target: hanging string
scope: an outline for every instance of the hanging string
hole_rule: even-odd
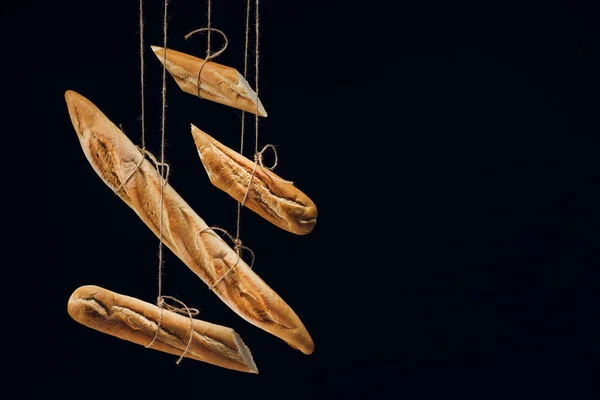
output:
[[[205,28],[201,28],[190,32],[183,37],[187,40],[193,35],[200,32],[208,32],[209,37],[212,30],[222,35],[224,40],[224,44],[222,48],[218,51],[212,54],[208,51],[202,64],[197,75],[196,85],[197,87],[197,96],[201,98],[201,74],[203,69],[207,63],[211,60],[215,58],[225,51],[228,45],[228,39],[224,32],[218,29],[210,27]]]
[[[255,13],[255,78],[255,89],[257,101],[256,101],[255,124],[255,153],[258,154],[259,132],[259,67],[259,0],[256,0]]]
[[[259,0],[256,0],[255,9],[255,90],[257,101],[256,100],[255,121],[255,151],[254,158],[255,164],[242,202],[238,203],[238,238],[239,236],[239,232],[240,214],[239,210],[244,204],[249,194],[251,185],[254,178],[257,166],[259,165],[264,168],[262,155],[267,148],[272,148],[275,155],[275,164],[271,167],[265,167],[271,171],[277,164],[277,153],[275,147],[271,144],[264,146],[262,150],[258,151],[259,141],[259,61],[259,33],[260,29],[259,4]],[[249,24],[249,20],[247,15],[246,38],[248,37]],[[248,0],[247,8],[247,12],[249,14],[250,0]],[[246,40],[246,55],[248,45]]]
[[[161,303],[162,290],[163,248],[163,228],[164,206],[164,181],[165,145],[166,103],[166,70],[167,58],[166,54],[167,50],[167,37],[168,15],[168,0],[164,0],[163,21],[163,58],[162,91],[161,135],[161,155],[160,162],[162,165],[160,172],[161,181],[160,204],[159,238],[159,251],[158,274],[158,298],[157,303]]]
[[[255,164],[243,199],[239,206],[243,206],[249,194],[251,185],[254,178],[257,166],[259,165],[264,168],[262,156],[264,152],[268,147],[272,148],[275,154],[275,164],[271,167],[266,169],[271,170],[277,165],[277,153],[273,145],[267,145],[260,151],[258,150],[259,142],[259,66],[259,24],[260,20],[259,15],[259,0],[256,0],[255,9],[255,85],[255,90],[257,101],[256,100],[255,121],[255,153],[254,158]]]
[[[201,74],[205,66],[210,60],[215,58],[225,51],[228,45],[228,41],[227,37],[223,31],[216,29],[211,27],[211,19],[212,9],[211,0],[208,0],[207,5],[207,27],[195,30],[185,35],[185,39],[187,39],[195,33],[207,31],[207,49],[205,58],[199,70],[197,77],[197,94],[201,99]],[[211,55],[211,31],[216,31],[222,35],[224,39],[224,46],[218,51]]]
[[[115,189],[113,190],[116,195],[128,182],[139,168],[145,159],[146,155],[153,162],[157,171],[164,171],[166,168],[166,174],[164,175],[164,179],[161,179],[163,188],[168,182],[168,177],[170,173],[170,168],[169,164],[159,162],[154,155],[147,150],[142,148],[138,147],[138,149],[142,155],[142,157],[135,167],[125,180]]]
[[[211,39],[211,16],[212,12],[211,11],[212,9],[211,4],[211,0],[207,0],[207,14],[208,12],[207,19],[207,27],[208,31],[207,38],[207,49],[206,58],[210,57]]]
[[[262,150],[258,151],[259,135],[259,89],[258,85],[259,77],[259,0],[256,0],[255,21],[255,32],[256,36],[255,47],[255,87],[256,93],[255,128],[255,144],[254,167],[244,196],[241,202],[238,202],[237,212],[236,237],[234,238],[226,231],[220,228],[207,228],[198,233],[196,237],[196,247],[199,251],[197,240],[202,233],[208,230],[215,229],[219,230],[227,234],[234,243],[234,250],[237,255],[236,262],[209,288],[212,289],[226,277],[237,265],[241,258],[241,250],[245,249],[251,252],[252,258],[251,269],[254,262],[254,253],[248,247],[243,246],[240,238],[241,228],[241,209],[244,205],[250,192],[250,188],[258,165],[271,171],[277,164],[277,152],[273,145],[266,145]],[[207,40],[207,54],[205,59],[200,68],[197,79],[198,97],[200,97],[201,89],[201,83],[200,78],[202,70],[208,61],[223,52],[227,46],[227,39],[223,32],[211,27],[211,0],[208,0],[208,5],[207,28],[199,29],[186,35],[186,39],[194,33],[202,31],[208,31]],[[246,11],[245,43],[244,60],[244,77],[247,77],[248,61],[250,15],[251,1],[247,0]],[[212,30],[219,32],[225,37],[226,43],[223,49],[214,54],[210,54],[210,39]],[[265,167],[263,163],[263,153],[268,148],[272,148],[275,154],[275,164],[271,167]],[[245,123],[245,112],[242,110],[240,154],[243,154]],[[290,183],[292,182],[281,180]]]
[[[248,59],[249,37],[249,33],[250,11],[251,0],[247,0],[246,8],[245,31],[245,39],[244,62],[244,73],[243,75],[246,80],[248,69]],[[237,215],[236,234],[236,238],[239,240],[241,232],[241,210],[243,206],[242,202],[238,202],[237,207]],[[240,155],[243,155],[244,140],[245,126],[245,111],[242,110],[241,118],[241,122]],[[257,105],[259,100],[257,95]]]
[[[140,68],[141,98],[141,138],[142,148],[145,149],[145,90],[144,73],[145,69],[144,58],[144,29],[143,6],[143,0],[140,0],[139,5],[139,11],[140,47]]]
[[[158,300],[159,314],[159,319],[157,323],[157,329],[153,338],[150,343],[145,346],[146,348],[150,348],[157,339],[163,317],[163,308],[179,314],[186,315],[190,318],[190,329],[188,334],[189,336],[186,347],[184,351],[176,362],[176,364],[179,364],[190,349],[193,336],[193,317],[199,314],[199,310],[195,308],[190,308],[183,302],[171,296],[160,296]],[[170,305],[165,302],[166,299],[171,300],[181,305],[183,307],[175,307]]]
[[[236,235],[235,239],[231,238],[235,244],[234,249],[237,254],[237,259],[234,265],[225,272],[210,288],[211,290],[226,277],[237,265],[241,257],[240,251],[244,248],[249,250],[252,255],[252,265],[254,262],[254,253],[247,247],[241,245],[240,233],[241,219],[241,209],[244,205],[249,194],[251,185],[254,178],[257,166],[264,167],[262,156],[264,152],[267,148],[272,148],[275,153],[275,165],[266,169],[272,169],[277,163],[277,154],[273,145],[267,145],[260,151],[258,150],[259,134],[259,89],[258,85],[259,75],[259,0],[256,0],[255,19],[255,89],[257,101],[256,100],[255,123],[255,144],[254,167],[244,196],[241,202],[238,202],[237,217]],[[247,74],[247,65],[249,26],[250,0],[247,0],[246,17],[246,32],[244,70],[244,78]],[[245,115],[243,111],[242,113],[241,151],[243,150],[244,130],[244,119]],[[231,237],[226,231],[227,235]]]
[[[247,0],[246,10],[245,27],[245,38],[244,61],[244,68],[243,75],[245,79],[247,78],[248,68],[248,59],[249,37],[249,31],[250,11],[251,1]],[[245,125],[245,112],[246,111],[242,110],[241,133],[240,154],[243,154],[244,141]]]
[[[206,56],[199,69],[196,82],[197,90],[197,94],[201,99],[201,76],[203,69],[209,61],[215,58],[225,51],[228,45],[228,39],[224,32],[218,29],[212,27],[211,17],[212,13],[212,4],[211,0],[207,0],[207,27],[192,31],[185,35],[186,40],[193,35],[200,32],[207,32]],[[197,240],[201,234],[210,229],[215,229],[226,233],[234,243],[234,250],[237,255],[237,259],[233,266],[214,283],[209,288],[211,290],[224,279],[227,274],[237,266],[241,258],[240,252],[243,248],[251,252],[254,261],[254,253],[247,247],[242,245],[240,238],[241,205],[238,202],[237,231],[235,240],[227,231],[220,228],[207,228],[198,233],[196,237],[196,247],[198,251],[199,248]],[[246,19],[246,37],[245,46],[244,69],[244,78],[247,74],[248,64],[249,21],[250,5],[250,0],[247,0]],[[224,46],[218,51],[211,54],[211,35],[212,31],[218,32],[224,39]],[[244,113],[242,110],[241,143],[240,155],[243,151],[244,135]]]
[[[234,244],[234,250],[237,254],[237,258],[234,264],[219,278],[208,288],[211,290],[219,284],[238,264],[241,259],[241,250],[245,250],[249,251],[252,257],[252,260],[249,266],[250,269],[252,269],[254,263],[255,257],[254,253],[249,247],[242,245],[240,238],[234,238],[230,233],[225,230],[221,228],[215,227],[208,227],[198,232],[195,238],[195,242],[196,250],[200,250],[200,247],[198,243],[198,238],[203,234],[207,232],[212,232],[214,235],[214,231],[218,231],[224,233]]]
[[[176,362],[178,365],[190,349],[193,337],[194,322],[193,317],[199,313],[198,309],[186,307],[187,305],[174,297],[162,295],[163,251],[164,189],[167,183],[170,170],[169,166],[165,161],[165,136],[166,114],[166,81],[167,41],[168,13],[168,0],[164,0],[163,19],[163,46],[164,50],[163,57],[162,91],[161,136],[161,153],[159,162],[145,147],[145,130],[144,91],[143,22],[143,0],[140,0],[140,41],[142,100],[142,148],[138,148],[143,157],[131,173],[117,189],[115,189],[115,193],[119,191],[131,178],[141,165],[147,156],[151,159],[160,175],[160,206],[158,268],[158,286],[157,305],[159,309],[159,319],[157,323],[157,328],[151,341],[146,347],[148,348],[152,346],[158,337],[163,317],[163,309],[181,314],[187,314],[190,320],[190,327],[187,344],[185,349]],[[170,305],[165,302],[166,298],[178,303],[183,307],[175,307]]]

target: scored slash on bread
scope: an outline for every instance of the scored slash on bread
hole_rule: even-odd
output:
[[[313,201],[290,182],[283,179],[273,172],[259,165],[218,141],[192,124],[191,131],[201,160],[212,184],[228,194],[236,200],[241,203],[245,197],[244,205],[268,221],[282,229],[300,235],[308,234],[313,230],[317,219],[317,208]]]
[[[203,66],[205,60],[191,55],[166,48],[166,65],[165,61],[165,48],[157,46],[151,46],[154,53],[184,92],[209,100],[254,114],[256,114],[258,105],[258,116],[267,117],[267,113],[256,93],[250,86],[244,77],[236,69],[210,61]],[[201,68],[200,87],[198,89],[198,74]]]
[[[187,204],[168,183],[164,186],[162,236],[164,244],[207,284],[219,298],[241,317],[252,324],[284,340],[293,347],[308,355],[314,351],[314,344],[306,328],[291,307],[252,270],[222,238],[212,231],[202,218]],[[74,91],[66,91],[65,97],[70,117],[86,157],[94,169],[102,179],[124,202],[130,206],[155,235],[159,236],[161,208],[161,178],[156,168],[115,124],[110,121],[92,102]]]
[[[74,291],[68,302],[68,313],[76,321],[95,330],[150,348],[179,356],[183,354],[185,358],[193,359],[233,370],[252,373],[259,372],[248,348],[237,333],[231,328],[184,316],[165,309],[161,310],[155,305],[96,286],[81,286]],[[193,329],[190,341],[190,327]]]

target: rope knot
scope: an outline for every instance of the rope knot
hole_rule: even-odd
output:
[[[265,168],[269,170],[272,170],[277,166],[278,162],[278,155],[275,146],[271,144],[267,144],[259,151],[254,155],[254,161],[258,163],[262,168]],[[263,156],[264,152],[268,149],[272,149],[274,156],[274,163],[273,165],[269,167],[264,165],[263,160]]]
[[[201,28],[190,32],[183,37],[187,40],[193,35],[200,32],[208,32],[207,39],[207,50],[205,58],[198,72],[196,84],[197,88],[197,96],[202,99],[201,92],[201,75],[204,68],[207,63],[211,60],[215,58],[225,51],[228,45],[228,39],[224,32],[218,29],[211,27],[210,20],[210,4],[209,2],[208,24],[208,28]],[[218,32],[222,36],[224,40],[224,44],[222,48],[218,51],[211,54],[211,32],[213,31]],[[165,60],[166,58],[166,50],[165,52]]]
[[[218,279],[208,288],[211,290],[221,282],[238,264],[242,260],[241,255],[242,250],[248,250],[252,258],[249,268],[252,269],[255,260],[255,256],[253,251],[248,247],[243,245],[239,237],[235,238],[228,232],[222,228],[216,227],[207,227],[199,232],[196,236],[195,241],[195,245],[197,250],[201,250],[198,243],[198,239],[203,233],[211,232],[219,237],[215,232],[216,231],[223,233],[232,241],[234,246],[233,248],[237,255],[235,263]]]
[[[234,241],[234,250],[235,250],[237,254],[239,254],[242,247],[242,241],[238,238],[237,237]]]
[[[143,147],[136,146],[141,153],[142,157],[130,174],[127,177],[117,188],[113,189],[114,194],[118,194],[131,179],[141,166],[146,158],[147,157],[152,161],[157,171],[161,177],[163,188],[167,185],[170,172],[170,166],[168,163],[159,161],[157,159],[150,151]]]
[[[163,311],[164,309],[183,315],[188,315],[190,322],[189,336],[186,348],[176,362],[177,365],[181,362],[190,349],[193,336],[193,332],[194,322],[193,317],[199,314],[199,310],[195,308],[190,308],[183,302],[172,296],[163,296],[159,294],[157,298],[157,306],[159,309],[159,318],[154,336],[149,344],[144,347],[149,348],[151,347],[158,337],[163,317]],[[182,307],[176,307],[166,303],[165,299],[169,299],[177,303]]]

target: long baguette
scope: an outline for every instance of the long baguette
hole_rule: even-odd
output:
[[[234,311],[247,321],[280,338],[307,355],[313,352],[314,344],[308,332],[295,312],[242,260],[238,257],[236,252],[216,234],[209,227],[177,193],[168,183],[164,188],[163,213],[163,240],[166,246],[208,285],[213,286],[214,293]],[[138,148],[90,101],[76,92],[66,91],[65,97],[71,119],[85,155],[96,172],[111,189],[116,191],[120,198],[131,207],[148,227],[159,237],[161,178],[154,165],[142,156]]]
[[[155,305],[96,286],[90,285],[77,288],[68,300],[68,313],[76,321],[86,326],[110,335],[163,352],[201,361],[225,368],[243,372],[258,373],[256,365],[248,348],[237,333],[230,328],[183,316],[171,311],[163,309],[161,317],[159,308]],[[190,342],[190,325],[194,325]]]
[[[300,235],[308,234],[313,230],[317,219],[317,208],[313,201],[290,182],[283,179],[268,169],[258,166],[252,161],[221,143],[192,124],[191,129],[199,155],[210,180],[214,185],[227,193],[240,203],[246,197],[244,205],[273,224],[287,231]]]
[[[174,79],[182,91],[212,101],[248,112],[256,114],[258,101],[258,116],[267,117],[267,113],[256,93],[250,86],[246,80],[236,69],[210,61],[205,64],[203,59],[170,49],[166,49],[166,68]],[[161,63],[165,64],[165,48],[156,46],[150,46]],[[198,74],[201,68],[200,91],[198,87]]]

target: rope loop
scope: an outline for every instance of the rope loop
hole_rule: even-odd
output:
[[[193,326],[194,322],[193,317],[199,315],[199,310],[195,308],[189,308],[186,304],[174,297],[159,295],[157,299],[157,306],[160,310],[159,319],[157,323],[157,328],[153,337],[153,338],[149,344],[144,347],[150,348],[157,339],[163,317],[163,309],[179,314],[188,316],[190,320],[190,327],[189,336],[186,348],[177,361],[176,364],[180,364],[184,357],[190,349],[193,336]],[[173,301],[179,304],[182,307],[176,307],[166,303],[166,299]]]
[[[201,98],[201,74],[204,68],[209,61],[217,57],[225,51],[228,45],[228,39],[224,32],[220,30],[215,28],[211,28],[209,24],[209,27],[197,29],[188,33],[184,37],[186,40],[193,35],[197,33],[204,32],[208,32],[207,43],[207,52],[204,60],[198,72],[196,85],[197,87],[197,96]],[[214,31],[221,34],[224,40],[224,44],[222,48],[218,51],[212,54],[211,55],[210,48],[210,32]]]
[[[197,250],[201,250],[198,243],[198,239],[203,233],[211,232],[219,237],[221,237],[215,233],[220,232],[225,234],[234,244],[233,248],[237,255],[236,262],[218,279],[209,287],[209,291],[213,289],[239,264],[240,260],[242,260],[241,255],[243,250],[246,250],[250,253],[252,260],[249,265],[249,268],[252,269],[255,261],[255,255],[253,251],[248,247],[242,244],[242,242],[239,237],[235,239],[227,230],[217,227],[207,227],[199,232],[196,236],[195,241],[195,245]]]

